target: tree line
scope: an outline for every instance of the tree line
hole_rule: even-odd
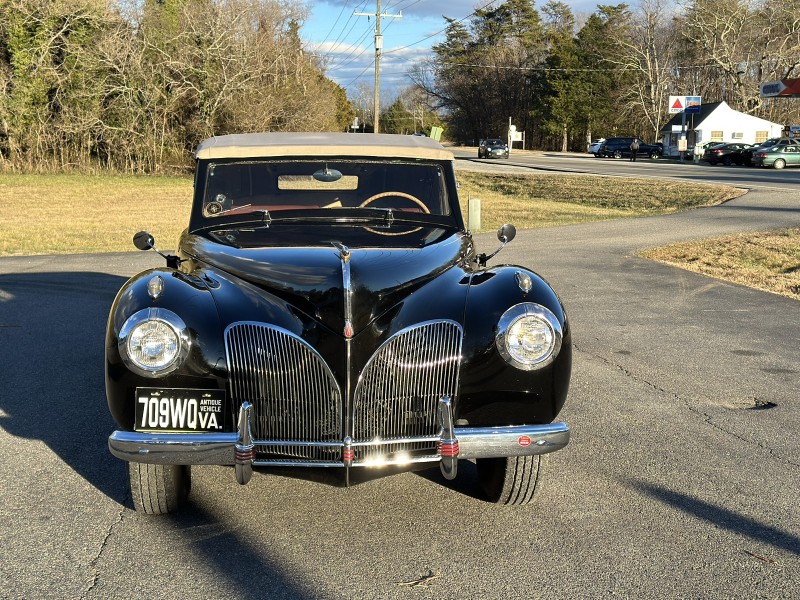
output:
[[[303,49],[298,27],[306,15],[299,1],[279,0],[1,0],[0,5],[0,169],[81,170],[103,169],[155,173],[185,168],[197,143],[210,135],[252,131],[371,131],[371,90],[357,89],[353,98],[324,74],[324,63]],[[384,132],[415,133],[444,124],[449,139],[466,142],[504,135],[510,119],[526,136],[527,147],[581,151],[592,136],[637,135],[651,142],[668,119],[668,95],[698,95],[705,103],[725,100],[735,109],[784,124],[800,124],[800,99],[761,99],[759,83],[800,76],[800,0],[686,0],[677,7],[666,0],[643,0],[635,9],[625,4],[598,6],[593,14],[578,18],[565,3],[552,0],[537,10],[532,0],[508,0],[476,11],[469,21],[446,18],[445,40],[433,48],[430,58],[414,66],[410,74],[415,84],[387,103],[381,118]]]
[[[463,141],[504,135],[510,117],[518,129],[526,132],[529,147],[582,150],[593,136],[636,135],[651,141],[659,139],[659,130],[668,120],[668,95],[700,95],[705,103],[724,100],[734,109],[779,123],[800,125],[800,99],[760,99],[760,82],[800,77],[800,0],[687,0],[678,6],[668,0],[643,0],[635,9],[626,4],[600,6],[579,25],[574,12],[563,2],[551,0],[538,11],[531,0],[507,0],[501,4],[478,10],[468,22],[446,18],[446,41],[434,46],[431,58],[415,66],[412,76],[416,85],[436,101],[436,106],[447,114],[449,137]]]
[[[278,130],[345,130],[355,114],[343,89],[327,78],[315,58],[303,51],[298,31],[303,14],[301,5],[274,0],[3,0],[0,4],[0,169],[103,169],[155,173],[184,168],[198,141],[219,133]]]

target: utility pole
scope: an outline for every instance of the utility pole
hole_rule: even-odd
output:
[[[354,12],[354,16],[376,17],[375,40],[375,78],[374,101],[374,132],[379,134],[379,106],[380,84],[380,60],[383,43],[383,38],[381,34],[381,18],[402,18],[402,12],[396,15],[394,14],[381,13],[381,0],[376,0],[376,13],[364,13]]]

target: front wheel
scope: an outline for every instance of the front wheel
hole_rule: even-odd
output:
[[[622,158],[623,155],[621,151],[618,150],[614,152],[613,155],[615,159],[619,159]]]
[[[478,477],[482,487],[490,501],[498,504],[513,505],[525,505],[532,501],[538,485],[541,459],[541,455],[476,459]]]
[[[191,468],[187,465],[160,465],[128,462],[130,487],[134,506],[136,510],[148,514],[166,514],[174,512],[186,503],[191,487]]]
[[[782,169],[784,168],[786,164],[784,160],[782,159],[776,159],[773,165],[774,169]]]
[[[660,158],[660,154],[657,152],[652,152],[650,155],[650,159],[655,160]]]

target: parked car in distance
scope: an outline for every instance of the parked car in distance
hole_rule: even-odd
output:
[[[460,460],[476,461],[474,472],[489,501],[499,504],[527,504],[538,490],[540,455],[563,448],[569,442],[569,426],[555,420],[567,398],[572,360],[570,323],[556,292],[527,266],[487,264],[516,235],[513,225],[501,226],[493,253],[479,253],[460,213],[453,154],[428,137],[378,134],[270,133],[219,136],[202,142],[196,151],[193,205],[175,255],[163,255],[167,265],[137,274],[122,286],[111,307],[105,341],[106,398],[117,428],[108,439],[110,453],[126,462],[134,508],[153,515],[175,511],[188,499],[192,469],[202,465],[231,465],[230,478],[246,485],[258,467],[324,469],[337,472],[346,486],[353,470],[385,473],[438,466],[447,481],[456,477]],[[157,251],[152,235],[141,231],[133,237],[137,249]]]
[[[704,150],[702,160],[712,165],[721,164],[726,165],[730,165],[734,164],[739,165],[745,164],[749,157],[745,157],[745,152],[753,146],[748,144],[738,143],[722,143],[709,146]]]
[[[789,144],[781,145],[761,150],[755,153],[753,159],[759,166],[766,167],[772,167],[776,169],[782,169],[788,166],[800,166],[800,144]]]
[[[782,137],[784,138],[771,138],[757,144],[745,152],[746,154],[751,166],[761,166],[761,159],[756,156],[756,154],[762,153],[774,147],[780,147],[790,145],[796,145],[800,144],[800,140],[793,138]]]
[[[496,157],[509,158],[509,148],[506,141],[498,138],[481,140],[478,149],[478,158],[491,158]]]
[[[601,145],[605,140],[605,138],[600,138],[594,140],[587,145],[587,152],[594,155],[594,156],[598,156],[599,149]]]
[[[597,157],[608,157],[617,158],[630,157],[631,154],[630,147],[634,137],[616,137],[607,139],[599,146]],[[663,147],[659,145],[643,143],[640,138],[639,145],[639,149],[637,152],[637,156],[647,157],[653,159],[657,159],[661,157]]]

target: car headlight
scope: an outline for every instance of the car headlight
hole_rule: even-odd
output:
[[[496,344],[499,352],[508,363],[521,370],[533,370],[544,367],[552,362],[560,350],[563,334],[561,324],[553,313],[544,306],[533,303],[522,303],[512,307],[505,312],[498,323],[498,332],[496,338]]]
[[[127,319],[121,329],[118,342],[120,354],[128,368],[147,377],[159,377],[167,374],[178,368],[188,355],[191,342],[186,325],[180,317],[171,311],[161,308],[149,308],[138,311]]]

